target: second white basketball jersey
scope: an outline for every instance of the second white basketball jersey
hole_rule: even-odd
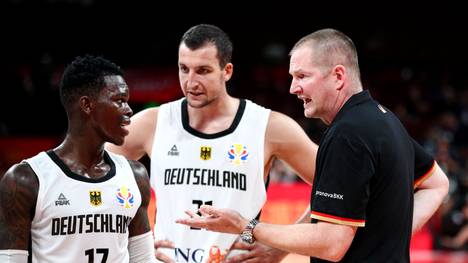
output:
[[[188,226],[174,223],[176,219],[186,217],[185,210],[195,211],[205,203],[220,208],[233,208],[247,218],[256,218],[266,199],[264,176],[264,147],[265,133],[270,111],[247,100],[241,100],[237,114],[232,124],[227,130],[214,134],[203,134],[191,128],[188,123],[187,102],[183,99],[162,105],[159,109],[158,118],[151,159],[151,184],[155,190],[157,203],[157,214],[155,228],[155,239],[169,239],[175,243],[176,249],[163,251],[177,262],[218,262],[227,257],[228,250],[239,235],[217,233],[199,229],[193,229]]]

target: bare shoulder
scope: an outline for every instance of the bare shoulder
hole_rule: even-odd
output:
[[[273,111],[270,116],[265,137],[265,153],[277,158],[285,162],[305,181],[311,183],[313,180],[315,169],[315,163],[318,146],[309,137],[299,123],[287,115]],[[304,158],[308,159],[305,163]]]
[[[150,123],[156,122],[159,110],[159,107],[151,107],[153,108],[148,108],[141,111],[132,116],[132,121],[145,122],[147,123],[152,122]]]
[[[130,125],[126,126],[129,132],[128,137],[127,135],[123,144],[118,146],[110,143],[106,143],[105,148],[110,151],[119,154],[123,155],[129,159],[135,160],[139,159],[146,154],[150,156],[152,148],[154,133],[156,128],[157,118],[159,108],[148,108],[132,116]]]
[[[128,160],[131,167],[136,181],[142,195],[143,200],[148,199],[148,203],[151,196],[151,188],[148,173],[145,167],[141,162],[133,160]]]
[[[0,177],[0,195],[2,203],[8,199],[14,199],[15,196],[19,194],[28,196],[36,198],[39,186],[39,183],[37,177],[32,169],[29,164],[24,162],[13,165],[4,175]]]
[[[290,121],[295,122],[292,118],[287,115],[277,111],[271,110],[270,116],[269,119],[269,123],[273,123],[273,124],[277,123],[286,122]]]
[[[302,128],[295,120],[288,116],[282,113],[275,111],[271,111],[269,118],[267,127],[265,135],[265,150],[266,154],[273,156],[279,157],[281,160],[281,156],[289,152],[299,146],[301,148],[310,143],[312,143]]]
[[[149,135],[147,134],[153,132],[156,126],[159,109],[158,107],[154,107],[152,108],[148,108],[141,111],[137,113],[133,116],[131,118],[131,122],[128,128],[131,132],[129,136],[132,137],[132,136]]]
[[[271,111],[268,122],[266,134],[267,139],[272,139],[274,142],[278,137],[283,138],[286,136],[291,136],[299,134],[306,134],[302,128],[295,120],[288,116],[282,113],[275,111]]]
[[[137,181],[137,182],[141,180],[150,182],[149,181],[149,177],[146,168],[141,162],[133,160],[128,160],[131,167],[133,171],[135,178]]]

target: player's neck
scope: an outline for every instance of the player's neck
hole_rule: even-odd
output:
[[[216,133],[228,129],[231,125],[235,117],[239,107],[240,100],[238,98],[228,97],[224,99],[219,99],[201,108],[193,108],[189,106],[187,107],[189,119],[189,125],[193,128],[201,132],[209,134]]]
[[[104,151],[99,152],[90,154],[85,152],[87,149],[77,147],[71,148],[67,148],[71,145],[62,145],[53,150],[61,160],[69,169],[69,170],[78,175],[89,178],[100,178],[106,175],[110,171],[111,167],[104,159]]]
[[[73,136],[68,134],[62,143],[56,148],[54,150],[59,157],[64,161],[69,160],[74,160],[74,163],[78,163],[85,167],[91,167],[95,166],[103,161],[104,149],[103,144],[101,143],[94,142],[88,138],[86,140],[81,137]]]

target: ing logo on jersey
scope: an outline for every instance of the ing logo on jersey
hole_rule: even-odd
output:
[[[228,151],[228,158],[231,162],[232,163],[236,165],[240,165],[246,162],[249,155],[249,153],[246,146],[244,146],[241,144],[235,144],[231,145]]]
[[[200,151],[200,159],[203,160],[210,160],[211,158],[211,156],[212,148],[208,146],[201,146]]]
[[[210,263],[219,263],[224,262],[225,258],[227,254],[227,250],[226,249],[223,253],[219,247],[214,245],[215,246],[211,246],[209,250],[209,257],[207,261],[205,262]]]
[[[97,190],[91,190],[93,191],[89,191],[90,201],[91,205],[96,206],[98,206],[102,204],[102,195],[101,191]]]
[[[123,186],[121,188],[117,189],[116,196],[117,199],[119,203],[119,205],[125,208],[129,208],[133,207],[134,203],[134,196],[127,187]]]

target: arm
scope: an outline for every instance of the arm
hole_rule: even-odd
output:
[[[151,231],[147,212],[151,197],[151,191],[149,179],[146,169],[140,162],[136,161],[129,161],[131,166],[137,183],[140,191],[142,200],[141,204],[136,213],[129,226],[129,235],[130,237],[143,234],[147,232]]]
[[[129,161],[133,171],[139,190],[141,194],[142,202],[129,226],[129,236],[128,249],[129,251],[130,263],[135,262],[144,262],[149,263],[156,262],[155,260],[153,244],[153,237],[149,223],[147,211],[149,203],[150,203],[151,195],[149,179],[146,169],[142,164],[136,161]]]
[[[244,242],[238,238],[231,248],[231,249],[239,249],[249,251],[229,258],[229,263],[245,262],[247,260],[253,260],[258,259],[262,262],[280,262],[287,256],[289,252],[270,246],[257,242],[253,244],[248,244]],[[297,218],[296,224],[303,223],[310,223],[310,210],[308,205],[303,215],[298,219]]]
[[[282,160],[287,164],[305,181],[311,184],[314,179],[316,158],[318,147],[314,142],[312,142],[302,128],[291,118],[279,112],[272,111],[269,119],[265,137],[265,174],[266,176],[274,158],[278,158]]]
[[[256,240],[272,247],[286,251],[309,256],[316,257],[331,261],[338,261],[342,259],[351,244],[356,232],[356,227],[325,222],[320,221],[316,224],[272,225],[274,224],[259,223],[254,230],[253,233]],[[240,234],[248,223],[248,221],[235,211],[230,209],[217,209],[213,207],[204,205],[198,210],[202,213],[203,217],[191,212],[187,212],[191,218],[177,220],[176,222],[213,231],[237,234]]]
[[[35,174],[31,168],[27,163],[20,163],[10,168],[0,179],[0,250],[23,250],[27,253],[30,236],[31,224],[34,214],[39,186],[38,180]]]
[[[255,242],[254,244],[248,244],[239,239],[238,239],[230,249],[239,249],[248,251],[247,253],[243,253],[229,258],[229,263],[244,262],[249,259],[259,259],[263,262],[280,262],[290,253],[270,246],[268,246],[259,242]],[[306,207],[304,214],[300,218],[296,220],[296,224],[303,223],[310,223],[310,205]]]
[[[446,196],[448,192],[449,183],[447,177],[436,162],[435,165],[434,171],[431,176],[426,179],[418,186],[414,195],[414,204],[413,219],[412,232],[413,234],[419,230],[430,218],[436,211],[439,207]]]
[[[35,174],[28,164],[22,163],[16,165],[9,169],[6,173],[0,180],[0,249],[14,249],[27,250],[30,237],[31,224],[36,203],[39,185],[37,178]]]
[[[335,262],[339,261],[343,258],[350,246],[356,232],[357,227],[329,223],[321,221],[315,224],[278,225],[259,223],[254,230],[254,237],[259,241],[273,247],[293,253],[315,257]]]
[[[142,111],[138,113],[131,118],[131,124],[126,127],[129,131],[129,135],[125,139],[124,144],[119,146],[112,144],[106,142],[105,148],[110,151],[119,154],[123,155],[129,159],[133,160],[137,160],[146,154],[151,157],[152,146],[153,142],[154,134],[156,127],[158,108],[151,108]]]

